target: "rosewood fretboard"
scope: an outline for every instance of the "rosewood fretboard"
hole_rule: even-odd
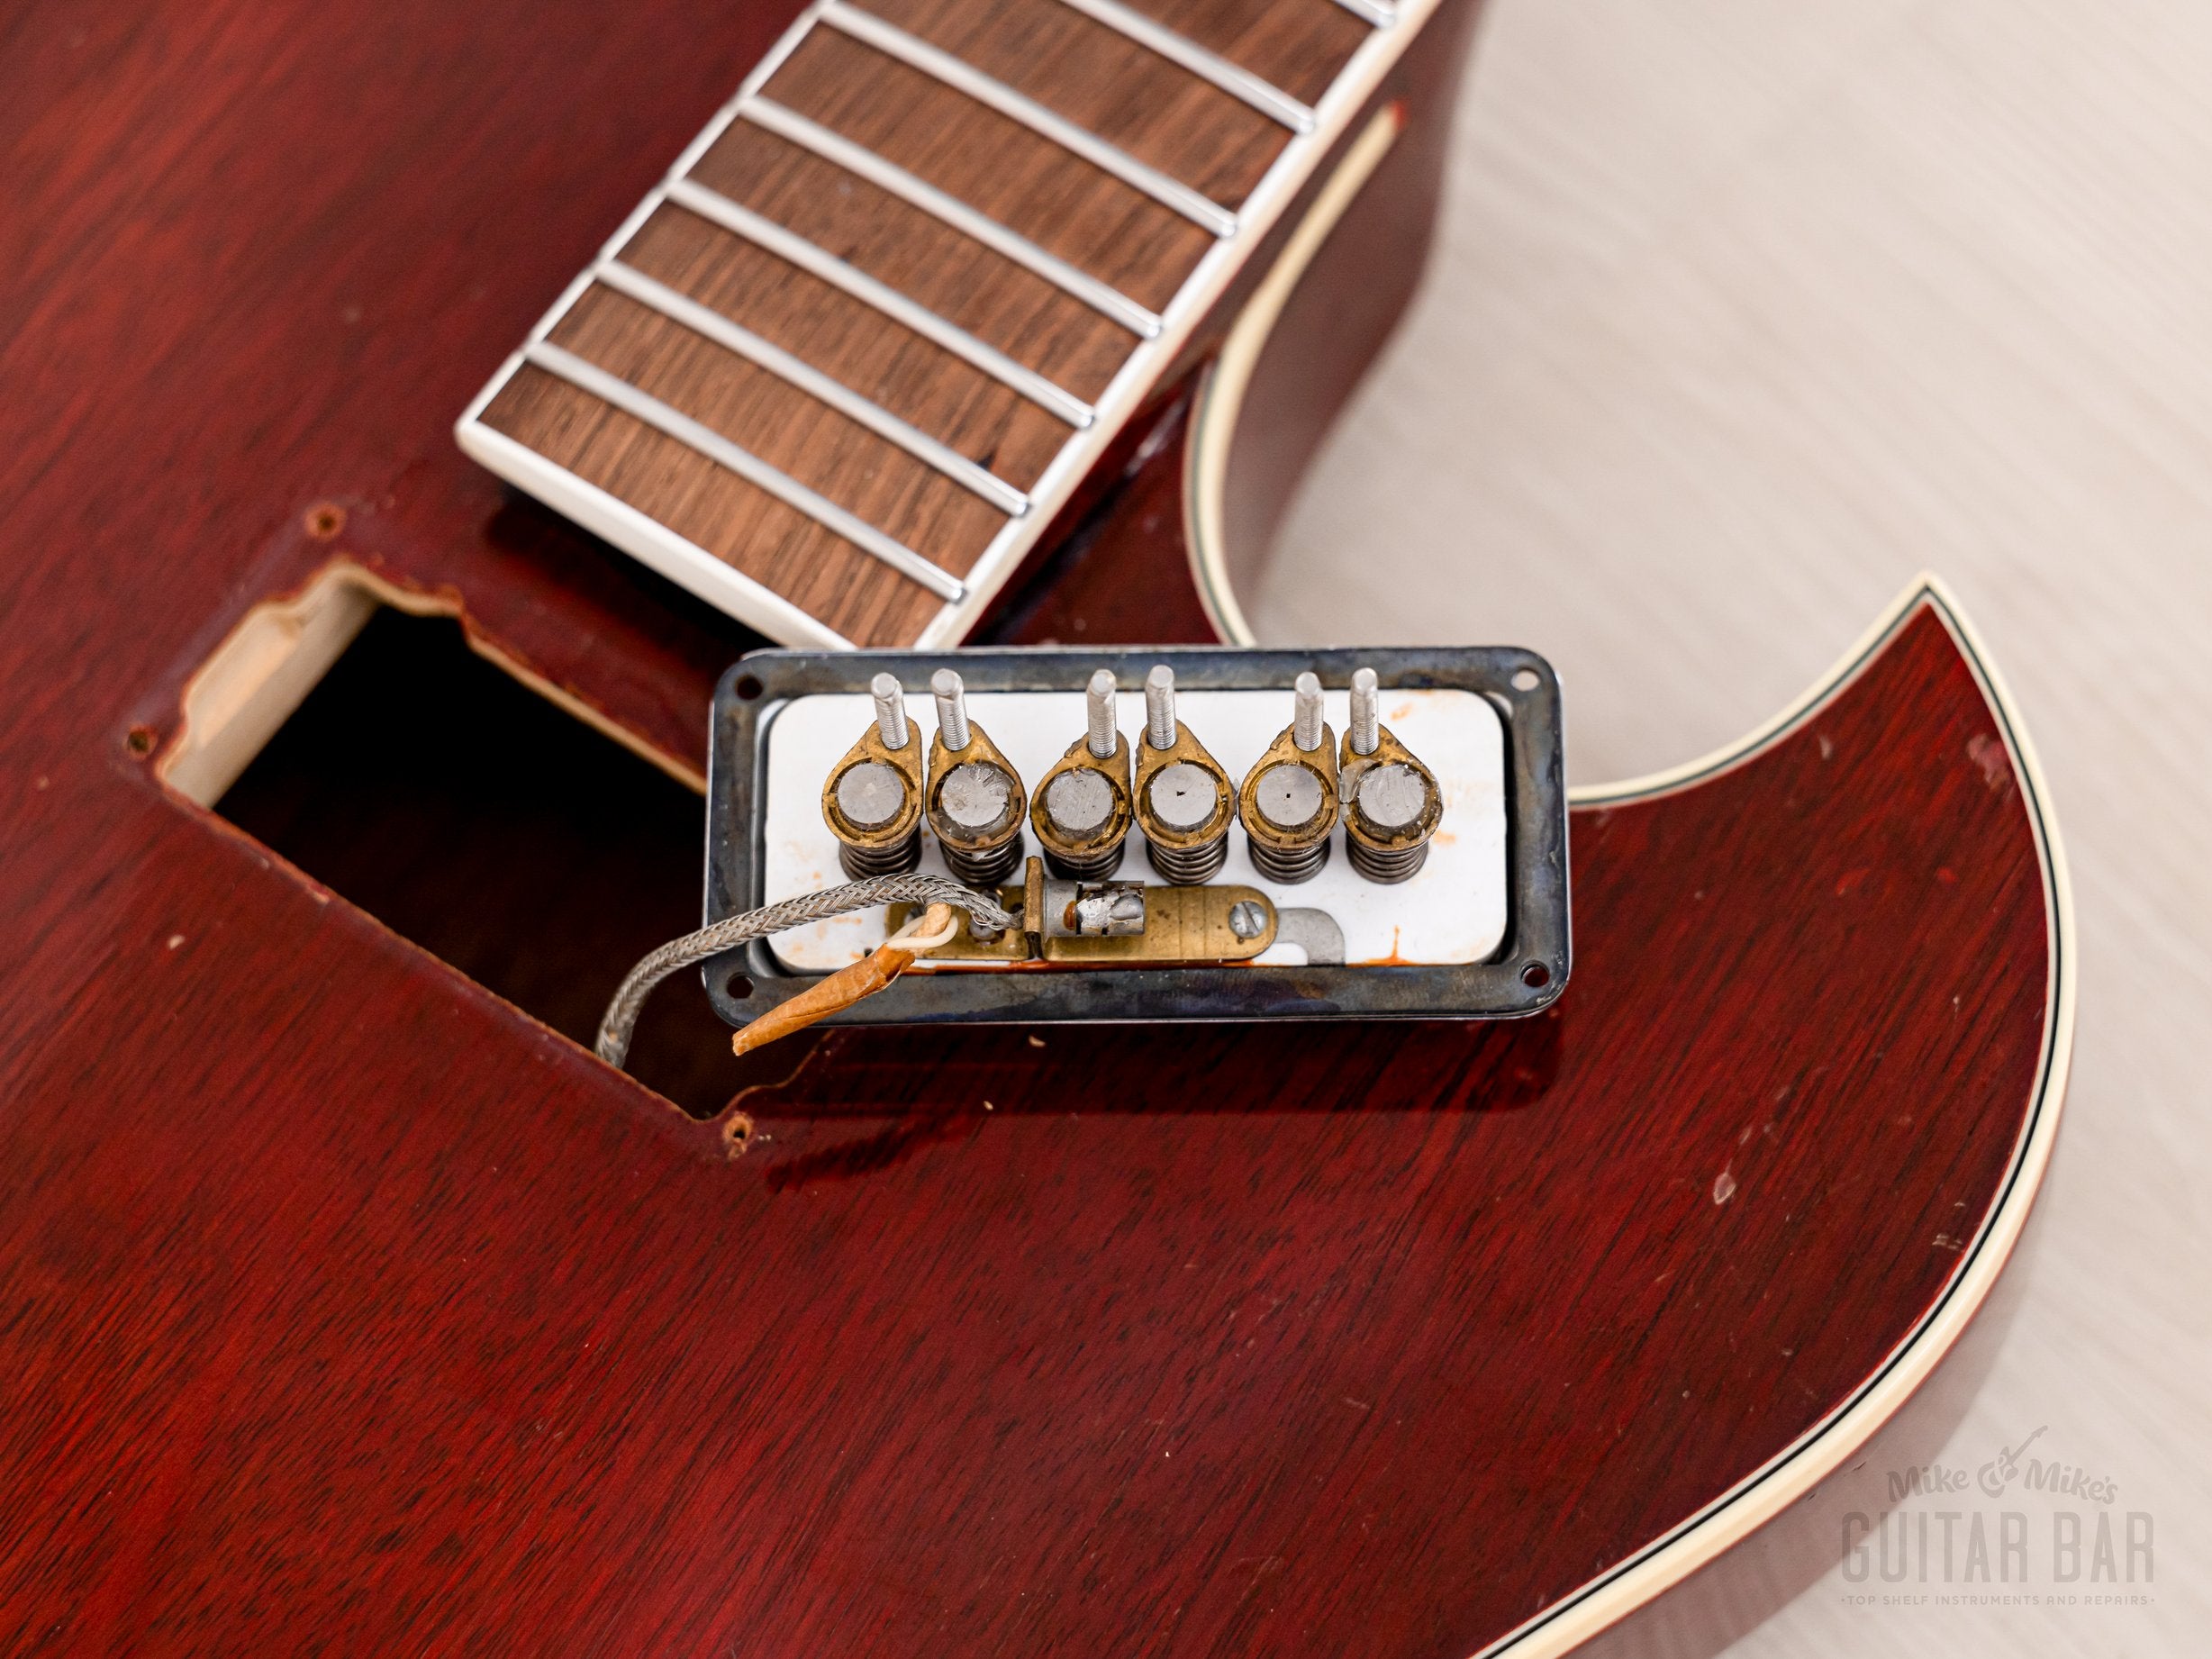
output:
[[[775,639],[830,646],[939,645],[959,639],[1100,457],[1427,17],[1430,0],[1394,8],[1368,0],[820,0],[800,19],[479,396],[458,428],[462,445],[490,467]]]

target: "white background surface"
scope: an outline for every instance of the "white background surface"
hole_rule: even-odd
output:
[[[2157,1550],[2149,1606],[1853,1607],[1836,1568],[1736,1645],[1736,1654],[2158,1654],[2212,1652],[2212,5],[2201,0],[1804,0],[1775,5],[1733,0],[1493,0],[1465,91],[1437,262],[1420,301],[1300,497],[1270,579],[1246,606],[1266,643],[1518,643],[1547,654],[1565,679],[1570,777],[1592,784],[1690,759],[1752,728],[1820,675],[1919,568],[1947,577],[2015,693],[2053,792],[2080,911],[2081,1011],[2066,1121],[2027,1246],[2007,1279],[2018,1305],[1943,1458],[1971,1468],[2044,1425],[2044,1449],[2118,1483],[2121,1508],[2153,1514]],[[1823,1524],[1864,1499],[1824,1492]]]
[[[1215,882],[1257,887],[1279,905],[1328,910],[1344,933],[1348,964],[1384,958],[1437,963],[1475,962],[1496,948],[1505,928],[1503,731],[1499,716],[1482,698],[1464,691],[1393,691],[1382,688],[1381,721],[1438,776],[1445,811],[1422,869],[1404,884],[1368,884],[1348,866],[1339,828],[1327,866],[1307,883],[1286,886],[1263,879],[1250,863],[1243,830],[1232,825],[1228,859]],[[799,698],[778,712],[767,730],[769,754],[764,892],[770,902],[846,882],[820,807],[824,777],[875,717],[869,697],[825,695]],[[977,693],[967,696],[968,712],[1034,791],[1084,728],[1082,693]],[[1277,693],[1190,691],[1177,696],[1177,717],[1237,783],[1290,721],[1293,700],[1288,688]],[[884,941],[886,911],[880,908],[790,930],[771,942],[779,962],[804,972],[848,965]],[[1140,692],[1117,696],[1118,726],[1132,745],[1142,740],[1146,703]],[[908,688],[907,712],[927,751],[937,728],[934,701]],[[1137,830],[1114,879],[1157,883]],[[1330,687],[1323,700],[1333,744],[1346,728],[1348,691]],[[936,840],[925,831],[922,872],[947,873]],[[1265,961],[1301,962],[1301,948],[1273,946]],[[1025,818],[1025,851],[1039,851]]]

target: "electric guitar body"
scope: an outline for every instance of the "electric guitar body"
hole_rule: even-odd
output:
[[[1238,638],[1236,585],[1261,558],[1286,485],[1410,292],[1471,20],[1463,1],[1156,7],[679,7],[619,14],[569,4],[32,11],[4,68],[13,255],[0,277],[10,394],[0,414],[0,1647],[10,1653],[1311,1654],[1393,1659],[1564,1652],[1711,1560],[1802,1494],[1890,1417],[1956,1340],[2019,1235],[2056,1130],[2073,1010],[2064,870],[2026,741],[1954,603],[1917,587],[1801,705],[1736,748],[1672,775],[1577,796],[1572,815],[1573,981],[1544,1013],[1508,1021],[848,1029],[806,1034],[737,1063],[680,981],[633,1079],[578,1042],[641,946],[696,923],[699,782],[714,679],[760,637],[725,612],[858,643]],[[524,792],[489,826],[370,772],[383,751],[303,726],[388,612],[456,618],[485,673],[677,794],[674,838],[648,845],[630,784],[554,835]],[[1063,68],[1170,62],[1215,104],[1180,150],[1142,113],[1185,105],[1083,90]],[[1107,132],[1118,219],[1024,148],[1056,118]],[[977,157],[968,133],[932,149],[947,88],[1020,132]],[[691,315],[748,368],[668,347],[663,329]],[[823,204],[896,198],[858,222],[806,222]],[[1084,59],[1076,24],[1151,57]]]

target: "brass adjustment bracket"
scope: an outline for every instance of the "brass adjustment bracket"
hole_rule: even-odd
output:
[[[1054,875],[1065,879],[1105,880],[1118,868],[1134,818],[1130,748],[1115,721],[1115,675],[1103,667],[1092,673],[1085,690],[1086,730],[1038,784],[1032,799],[1030,820]]]
[[[1020,858],[1021,829],[1028,801],[1019,772],[980,726],[966,718],[964,686],[957,673],[941,668],[931,680],[940,719],[929,749],[925,814],[954,876],[974,886],[990,886],[1002,878]]]
[[[1434,775],[1378,720],[1378,682],[1373,670],[1363,667],[1353,676],[1352,715],[1339,758],[1338,788],[1350,860],[1367,880],[1388,884],[1407,880],[1420,868],[1443,812],[1441,790]]]
[[[1296,682],[1296,715],[1247,774],[1237,793],[1237,816],[1246,832],[1254,866],[1268,879],[1290,884],[1310,880],[1327,861],[1338,813],[1337,762],[1334,731],[1320,717],[1321,692],[1318,677],[1306,672]]]
[[[1235,811],[1236,787],[1226,771],[1174,713],[1174,673],[1162,664],[1152,668],[1147,681],[1147,717],[1146,735],[1136,759],[1135,812],[1155,868],[1176,884],[1200,884],[1211,879],[1226,859],[1228,830]],[[1213,801],[1202,815],[1194,811],[1193,795],[1210,784]]]
[[[826,776],[820,807],[825,822],[839,843],[840,865],[854,879],[911,870],[918,861],[924,795],[924,758],[917,730],[905,718],[897,682],[887,674],[876,675],[877,717]],[[863,821],[882,805],[887,785],[894,784],[901,794],[893,815],[875,822]],[[903,739],[895,746],[885,739],[887,729]]]

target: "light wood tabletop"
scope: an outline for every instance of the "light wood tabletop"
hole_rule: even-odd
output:
[[[1805,1505],[1812,1566],[1767,1563],[1772,1594],[1723,1613],[1738,1654],[2144,1654],[2196,1651],[2212,1615],[2212,8],[2183,0],[1861,0],[1794,5],[1492,2],[1464,96],[1436,261],[1416,307],[1301,490],[1252,619],[1265,642],[1518,642],[1549,655],[1567,684],[1570,776],[1583,784],[1645,773],[1700,755],[1760,723],[1820,675],[1918,570],[1946,578],[2015,694],[2053,793],[2079,912],[2080,1018],[2066,1119],[2035,1220],[1932,1445],[1884,1444]],[[1958,1555],[1885,1577],[1877,1535],[1853,1558],[1849,1517],[1890,1509],[1890,1477],[1933,1461],[1970,1476],[2039,1430],[2031,1455],[2094,1491],[1907,1493],[1889,1524],[1952,1531]],[[1711,1613],[1696,1587],[1613,1645],[1630,1652],[1710,1651]],[[1985,1523],[1994,1550],[2008,1512],[2025,1516],[2025,1549],[1975,1575],[1971,1534]],[[2070,1580],[2061,1510],[2085,1527]],[[2112,1579],[2095,1554],[2100,1520],[2118,1539]]]

